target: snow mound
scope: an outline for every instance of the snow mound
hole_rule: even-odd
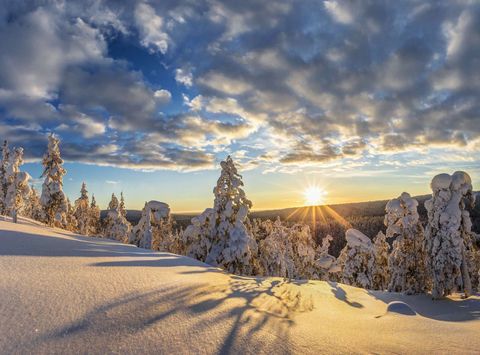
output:
[[[407,304],[407,303],[399,301],[393,301],[388,304],[387,307],[386,313],[389,314],[395,313],[396,314],[406,315],[413,316],[418,314]]]

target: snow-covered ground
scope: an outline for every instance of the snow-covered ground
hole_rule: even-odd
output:
[[[403,296],[395,293],[373,292],[340,284],[317,281],[289,282],[276,278],[253,278],[230,275],[192,259],[167,253],[155,252],[101,239],[82,237],[62,230],[47,228],[24,219],[18,224],[0,220],[0,353],[99,353],[207,353],[366,353],[480,353],[480,297],[475,296],[465,300],[455,299],[432,301],[426,296]]]

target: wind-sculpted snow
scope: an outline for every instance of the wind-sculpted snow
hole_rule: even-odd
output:
[[[0,353],[71,354],[83,353],[94,354],[116,353],[129,354],[187,353],[196,354],[240,354],[397,353],[428,353],[443,352],[451,354],[477,353],[480,346],[478,331],[480,324],[480,298],[476,296],[464,299],[432,301],[427,295],[405,296],[400,294],[360,289],[336,283],[320,281],[288,281],[281,278],[259,278],[230,275],[194,259],[163,252],[156,252],[104,239],[85,237],[61,230],[48,228],[29,220],[21,219],[19,224],[0,220]],[[377,318],[386,313],[388,304],[394,301],[404,302],[419,314],[413,318],[393,313]]]

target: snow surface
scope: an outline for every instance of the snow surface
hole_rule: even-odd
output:
[[[167,253],[155,252],[108,240],[81,236],[58,229],[48,228],[24,219],[16,225],[0,219],[0,353],[39,353],[60,354],[83,353],[97,354],[116,353],[193,353],[197,354],[226,353],[256,354],[269,352],[277,354],[296,353],[478,353],[480,346],[480,299],[478,295],[462,301],[459,297],[436,301],[425,295],[411,296],[362,289],[325,281],[304,281],[288,282],[280,278],[255,278],[234,276],[192,259]],[[407,316],[387,310],[387,305],[395,301],[405,302],[417,315]]]

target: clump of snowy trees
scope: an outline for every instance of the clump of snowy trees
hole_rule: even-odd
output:
[[[477,248],[478,236],[473,233],[469,210],[475,202],[470,178],[466,172],[436,175],[431,182],[432,198],[425,203],[429,221],[423,227],[418,214],[418,202],[405,192],[388,202],[385,208],[385,235],[381,230],[372,240],[361,232],[350,228],[345,233],[346,244],[336,259],[329,251],[333,239],[329,234],[317,244],[308,225],[278,220],[250,220],[248,216],[252,203],[246,196],[242,179],[231,157],[221,162],[220,176],[213,190],[214,197],[213,206],[191,220],[191,224],[184,230],[177,228],[167,203],[156,201],[146,202],[139,221],[133,228],[128,220],[123,191],[118,199],[113,193],[103,220],[94,196],[90,202],[86,184],[82,183],[79,196],[72,205],[63,191],[63,178],[66,173],[60,153],[59,140],[53,133],[48,138],[48,148],[43,158],[43,185],[40,199],[34,188],[29,186],[30,174],[20,171],[23,160],[23,148],[9,149],[7,142],[3,144],[0,159],[0,214],[11,216],[15,222],[18,214],[84,235],[104,237],[150,249],[186,255],[236,274],[249,275],[276,276],[294,279],[311,279],[336,281],[363,288],[413,294],[431,292],[434,298],[444,297],[461,290],[468,297],[480,285],[480,252]]]

